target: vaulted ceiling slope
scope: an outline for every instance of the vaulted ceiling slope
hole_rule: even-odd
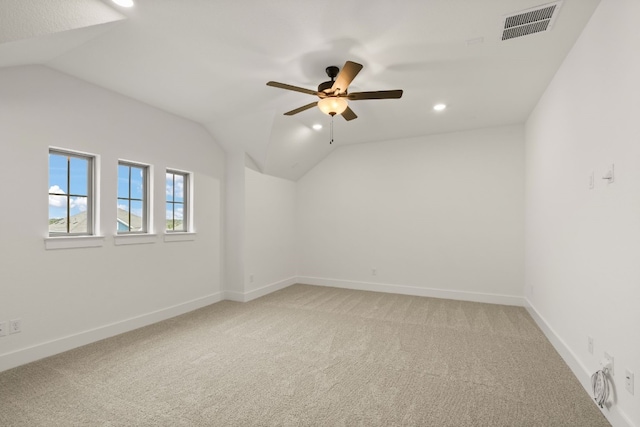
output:
[[[203,124],[226,151],[247,152],[263,172],[295,181],[340,145],[393,139],[524,122],[598,4],[600,0],[562,0],[551,30],[505,41],[501,41],[504,17],[548,3],[544,0],[408,0],[404,1],[340,0],[313,1],[301,0],[136,0],[133,8],[122,8],[107,0],[3,0],[0,4],[0,66],[42,64]],[[342,66],[347,59],[365,65],[350,87],[350,91],[404,89],[404,97],[392,100],[353,101],[350,105],[359,117],[349,122],[338,116],[334,119],[334,144],[329,144],[330,117],[313,108],[293,116],[282,116],[286,112],[315,100],[308,95],[265,86],[270,79],[315,90],[318,84],[326,80],[325,67],[332,65]],[[448,104],[447,110],[437,114],[432,108],[438,101]],[[318,132],[311,128],[316,122],[325,126]]]

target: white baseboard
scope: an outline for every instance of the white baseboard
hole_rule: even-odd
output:
[[[290,277],[290,278],[275,282],[265,286],[245,293],[245,302],[247,302],[266,295],[279,290],[283,289],[292,285],[299,282],[297,277]]]
[[[465,291],[448,290],[401,285],[364,282],[323,278],[313,277],[297,277],[297,283],[368,291],[381,292],[397,294],[428,297],[476,302],[516,306],[525,306],[525,301],[524,297],[486,293],[481,293]]]
[[[238,302],[245,302],[245,295],[243,292],[233,291],[224,291],[223,294],[223,299],[226,300]]]
[[[591,373],[571,349],[554,330],[546,320],[540,314],[530,302],[527,298],[525,307],[531,316],[560,355],[570,368],[574,374],[590,396],[593,394],[590,377]],[[599,408],[595,402],[594,403],[601,411],[610,423],[615,427],[636,427],[630,419],[614,405],[609,408]]]
[[[244,293],[235,291],[225,291],[224,294],[225,299],[240,302],[248,302],[276,291],[283,289],[296,283],[298,283],[298,277],[290,277],[292,278],[285,279]]]
[[[141,315],[89,330],[25,348],[6,353],[0,355],[0,372],[28,363],[104,339],[177,316],[209,305],[221,301],[223,296],[220,292]]]

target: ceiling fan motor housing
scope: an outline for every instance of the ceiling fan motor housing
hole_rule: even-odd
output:
[[[318,92],[324,92],[324,91],[332,88],[334,82],[332,81],[328,81],[321,83],[318,87]]]
[[[332,80],[321,83],[318,87],[318,92],[323,92],[332,87],[334,83],[335,78],[338,74],[340,69],[336,66],[328,66],[325,70],[327,75]]]

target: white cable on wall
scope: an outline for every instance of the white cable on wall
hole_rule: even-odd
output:
[[[595,401],[602,409],[609,396],[609,388],[606,376],[608,370],[606,367],[594,373],[591,377],[591,380]]]

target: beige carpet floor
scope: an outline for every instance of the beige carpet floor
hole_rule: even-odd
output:
[[[608,426],[606,419],[523,308],[301,285],[295,285],[249,303],[222,302],[179,317],[0,373],[0,426],[468,426]]]

